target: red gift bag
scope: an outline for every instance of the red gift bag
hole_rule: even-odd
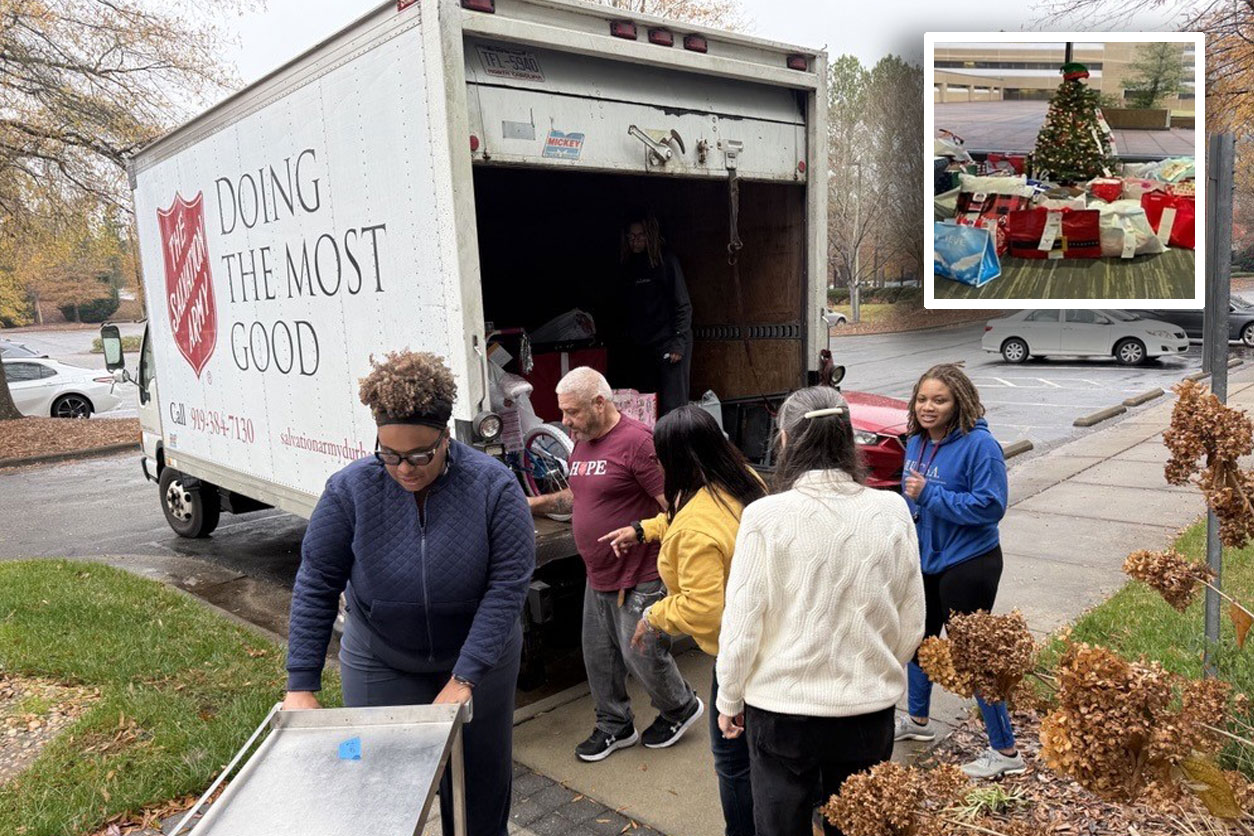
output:
[[[955,220],[958,224],[986,228],[993,232],[998,256],[1006,254],[1007,246],[1005,220],[1007,215],[1028,205],[1028,199],[1018,195],[961,192],[958,197]]]
[[[1142,194],[1141,202],[1151,226],[1163,243],[1175,247],[1195,249],[1196,222],[1195,197],[1190,195],[1181,195],[1155,191]]]
[[[1124,183],[1122,179],[1106,178],[1096,178],[1089,185],[1089,191],[1093,196],[1109,203],[1122,198]]]
[[[1012,212],[1006,218],[1009,255],[1031,259],[1082,258],[1101,258],[1100,215],[1099,210],[1052,210],[1036,208]]]

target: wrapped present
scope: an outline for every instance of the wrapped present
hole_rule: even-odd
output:
[[[1099,199],[1108,203],[1119,200],[1123,197],[1124,181],[1118,178],[1094,178],[1088,185],[1088,190],[1090,194]]]
[[[1029,206],[1029,198],[1015,194],[1003,194],[976,192],[961,192],[958,197],[955,219],[958,224],[989,229],[993,233],[996,250],[999,256],[1006,253],[1005,218],[1009,213]]]
[[[1145,209],[1150,225],[1154,229],[1159,240],[1169,246],[1191,249],[1195,249],[1196,222],[1195,198],[1190,195],[1183,195],[1154,190],[1141,196],[1141,206]]]
[[[1033,200],[1032,206],[1052,210],[1082,210],[1088,208],[1084,196],[1068,196],[1064,197],[1052,196],[1048,193],[1040,193]]]
[[[991,176],[970,174],[964,172],[959,175],[959,186],[962,192],[993,194],[1018,195],[1022,196],[1031,194],[1026,176],[1020,175],[997,175]]]
[[[1128,259],[1138,256],[1162,253],[1166,249],[1151,226],[1146,213],[1138,200],[1118,200],[1097,208],[1100,213],[1101,252],[1104,257]]]
[[[934,274],[940,277],[979,287],[998,277],[1001,271],[999,258],[996,251],[993,232],[987,229],[937,221],[934,225]]]
[[[651,429],[657,423],[657,395],[653,393],[641,393],[634,389],[615,389],[613,393],[613,402],[620,413],[639,421]]]
[[[1025,173],[1027,156],[1023,154],[1006,154],[995,152],[987,153],[986,161],[988,168],[993,171],[1007,171],[1011,173],[1021,175]]]
[[[1006,217],[1008,248],[1010,255],[1029,259],[1088,258],[1101,258],[1100,214],[1096,209],[1076,210],[1052,210],[1034,208],[1012,212]]]
[[[1145,193],[1158,190],[1162,190],[1164,186],[1163,182],[1137,177],[1122,177],[1123,184],[1122,199],[1130,199],[1139,200]]]

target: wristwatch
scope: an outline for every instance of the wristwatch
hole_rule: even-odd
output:
[[[645,542],[645,533],[641,521],[635,521],[630,524],[636,534],[637,541],[641,543]]]
[[[461,676],[454,674],[452,677],[453,680],[473,690],[474,686],[474,683],[467,679]]]

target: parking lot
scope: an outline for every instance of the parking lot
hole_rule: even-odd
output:
[[[961,362],[979,389],[992,431],[1003,444],[1026,438],[1039,448],[1051,446],[1084,431],[1072,426],[1075,419],[1156,387],[1166,390],[1201,365],[1201,345],[1193,344],[1185,355],[1163,358],[1142,366],[1126,367],[1111,359],[1062,359],[1032,360],[1020,365],[1007,364],[999,355],[982,351],[983,322],[936,330],[832,338],[831,345],[835,361],[846,366],[845,388],[907,399],[919,374],[937,362]],[[1234,357],[1252,356],[1248,349],[1234,345],[1229,349]]]

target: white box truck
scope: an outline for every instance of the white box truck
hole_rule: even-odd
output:
[[[826,344],[826,57],[818,52],[569,0],[405,0],[389,3],[144,149],[132,160],[131,175],[149,320],[137,372],[145,474],[156,483],[169,522],[184,537],[207,536],[221,513],[271,506],[308,517],[329,475],[374,448],[374,423],[355,392],[372,356],[403,347],[445,356],[458,381],[457,437],[474,442],[474,418],[489,408],[487,340],[494,330],[532,328],[574,307],[592,311],[607,300],[619,269],[619,232],[630,209],[646,206],[657,215],[686,274],[693,310],[692,390],[721,396],[726,428],[754,460],[762,461],[771,418],[761,403],[815,379]],[[539,520],[540,563],[575,554],[566,525]]]

